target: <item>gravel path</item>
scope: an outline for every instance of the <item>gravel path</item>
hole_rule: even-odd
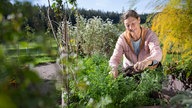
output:
[[[41,79],[43,79],[43,81],[44,82],[40,83],[39,89],[41,94],[46,95],[54,94],[56,91],[55,81],[58,81],[60,77],[59,76],[60,69],[58,64],[54,63],[47,63],[45,64],[39,65],[31,69],[33,70],[38,74]],[[60,100],[60,97],[57,98]]]
[[[33,71],[34,69],[36,73],[37,71],[37,73],[40,77],[41,78],[47,80],[57,80],[59,77],[59,73],[60,69],[59,71],[59,65],[55,63],[49,63],[41,65],[40,65],[33,68]]]

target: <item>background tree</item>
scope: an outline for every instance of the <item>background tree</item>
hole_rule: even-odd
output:
[[[170,63],[164,62],[164,65],[165,63],[164,70],[165,74],[169,75],[174,79],[176,78],[180,80],[183,84],[183,89],[187,90],[182,94],[175,97],[178,97],[174,99],[174,96],[172,100],[176,101],[178,103],[186,105],[191,106],[192,104],[191,102],[187,103],[184,102],[186,98],[181,98],[186,96],[186,97],[188,100],[192,98],[190,97],[191,93],[190,92],[188,96],[184,95],[187,94],[187,91],[192,90],[192,64],[191,66],[192,60],[192,43],[191,45],[192,37],[192,1],[190,0],[170,0],[161,12],[156,15],[153,20],[152,25],[152,29],[157,33],[162,44],[164,60],[167,58],[167,54],[169,57],[171,54],[172,58],[173,59],[168,62]]]
[[[165,58],[167,53],[170,52],[177,53],[181,54],[183,58],[188,58],[186,59],[191,60],[192,58],[192,45],[191,43],[192,39],[191,34],[192,36],[192,1],[190,0],[170,0],[163,10],[158,14],[154,17],[152,24],[152,29],[158,34],[159,38],[163,45],[163,50],[164,58]]]

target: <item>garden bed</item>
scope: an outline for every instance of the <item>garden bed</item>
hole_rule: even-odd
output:
[[[160,97],[165,103],[165,104],[169,104],[170,103],[170,99],[174,96],[179,92],[184,90],[183,87],[183,86],[182,82],[177,79],[173,79],[171,76],[167,76],[168,81],[164,81],[163,85],[163,89],[160,93],[159,91],[158,97],[159,95]],[[47,64],[42,64],[35,67],[34,68],[41,78],[47,80],[47,79],[49,80],[53,80],[57,79],[57,77],[59,69],[58,65],[55,63],[45,63]],[[157,105],[153,106],[145,106],[140,108],[159,108],[163,106]],[[82,90],[85,89],[86,91],[86,87],[84,89],[83,86],[83,85],[81,85],[76,89],[82,89]],[[98,85],[98,83],[96,83],[95,87],[96,87],[95,90],[96,89],[98,89],[97,87]],[[84,62],[88,62],[89,61],[90,63],[89,59],[88,61],[84,61]],[[93,88],[89,90],[94,90],[94,89],[94,88]],[[80,93],[78,90],[77,93]],[[84,84],[83,82],[80,84]],[[95,93],[97,92],[93,92],[93,94]],[[73,100],[75,102],[72,98],[71,102]],[[89,79],[88,77],[87,82]],[[105,89],[105,88],[106,87],[102,88]],[[166,105],[167,107],[169,106],[167,105]],[[107,82],[102,82],[105,83]],[[85,80],[84,78],[83,80]],[[73,87],[72,89],[74,89]],[[87,85],[84,85],[85,86]]]

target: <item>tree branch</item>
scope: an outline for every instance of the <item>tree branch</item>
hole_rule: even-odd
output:
[[[48,0],[49,8],[48,6],[47,14],[48,20],[50,24],[54,37],[57,44],[58,47],[59,45],[59,44],[55,31],[53,27],[53,25],[50,18],[50,12],[49,14],[50,8],[50,0]]]

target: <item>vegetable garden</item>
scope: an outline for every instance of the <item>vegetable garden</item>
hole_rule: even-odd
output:
[[[164,54],[163,66],[154,70],[146,69],[140,74],[133,75],[132,77],[124,77],[123,74],[121,64],[119,68],[120,75],[115,79],[109,74],[110,70],[108,63],[109,58],[112,54],[115,43],[118,37],[123,31],[123,24],[112,24],[113,21],[109,19],[104,20],[99,17],[95,17],[87,19],[77,13],[79,12],[75,8],[76,2],[72,0],[67,2],[73,5],[71,12],[75,12],[76,22],[74,26],[67,17],[65,11],[62,13],[62,7],[66,8],[62,3],[62,1],[56,1],[48,9],[48,14],[47,12],[49,27],[46,32],[38,34],[32,32],[30,27],[25,28],[26,31],[21,31],[23,18],[19,13],[14,13],[15,16],[10,19],[0,12],[0,28],[5,30],[0,32],[1,39],[0,50],[0,57],[1,61],[0,66],[0,107],[5,108],[53,108],[68,107],[73,108],[86,107],[90,108],[94,107],[99,108],[126,108],[156,106],[159,107],[192,107],[192,96],[191,92],[192,86],[192,64],[191,55],[192,49],[191,43],[192,23],[192,2],[189,0],[185,0],[182,5],[180,0],[176,1],[170,0],[162,12],[155,15],[151,21],[151,28],[158,34]],[[58,72],[61,78],[57,81],[52,81],[54,88],[50,92],[44,93],[41,89],[44,80],[40,79],[38,75],[31,70],[35,65],[52,62],[59,64],[61,72]],[[170,85],[168,77],[170,76],[174,79],[183,82],[183,89],[179,90],[172,88],[168,90],[175,95],[168,95],[163,92],[164,88]],[[54,11],[57,16],[60,11],[62,14],[62,18],[55,27],[49,13],[50,11]],[[165,17],[171,20],[161,22]],[[28,37],[26,41],[22,39],[24,35]],[[175,17],[179,18],[177,22],[173,21]],[[183,8],[178,8],[181,4]],[[32,41],[29,37],[33,37]],[[186,26],[182,26],[184,23]],[[180,30],[182,27],[184,30]]]

